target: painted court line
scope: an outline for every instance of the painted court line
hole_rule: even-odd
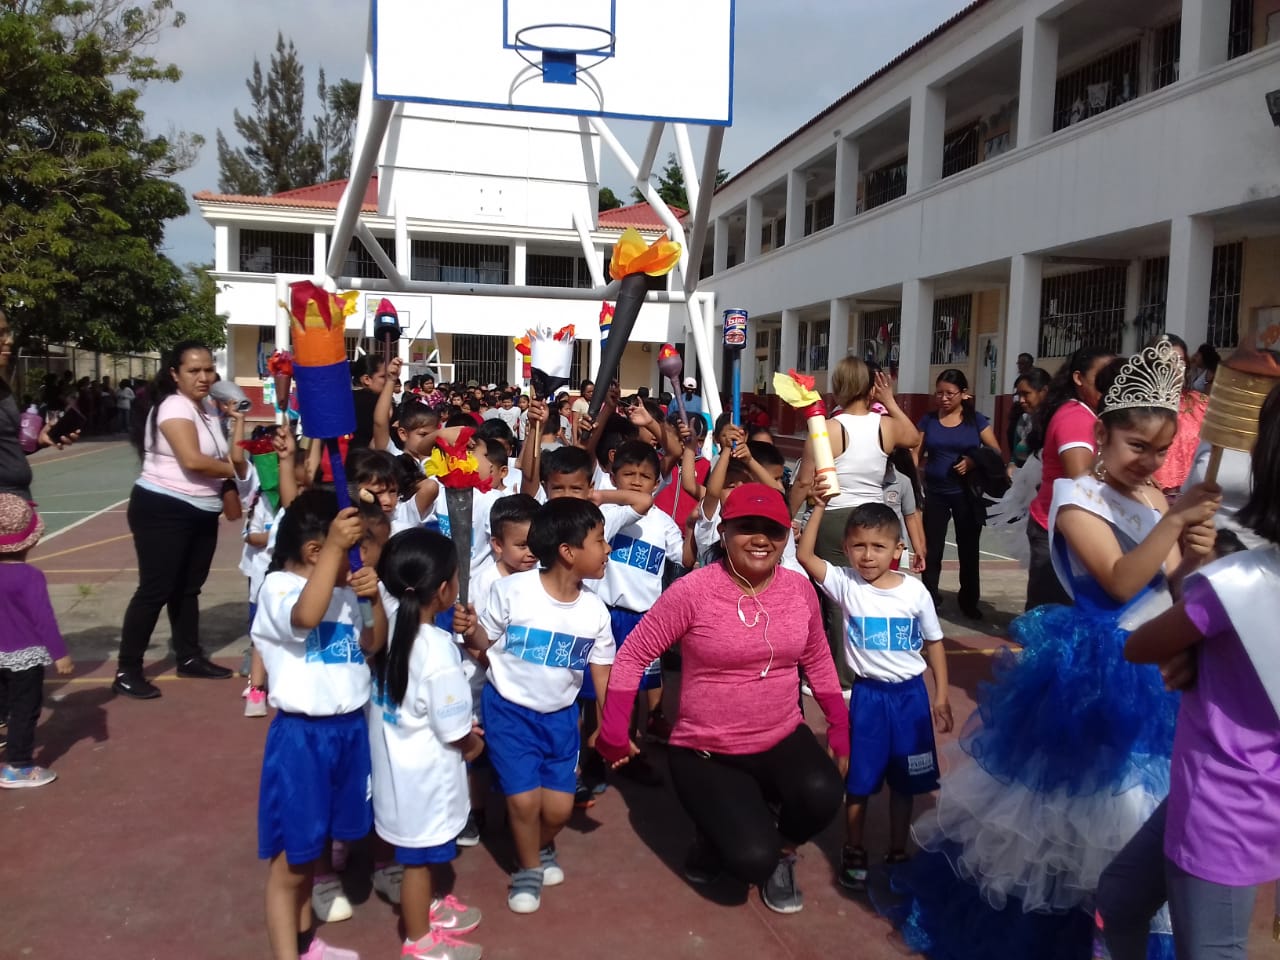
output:
[[[1011,557],[983,550],[979,550],[980,554],[991,558],[1006,561],[1021,563],[1021,561],[1016,558]],[[959,547],[953,542],[946,540],[945,545],[957,549]]]
[[[101,453],[110,448],[105,445],[99,448],[88,450],[66,456],[39,460],[31,463],[32,469],[47,465],[51,465],[65,462],[82,457]]]
[[[131,538],[133,534],[129,533],[115,536],[80,546],[72,548],[35,558],[32,562],[38,564],[54,558],[66,555],[88,549]]]
[[[53,532],[42,538],[42,543],[46,543],[92,520],[98,516],[115,510],[128,503],[128,496],[72,523],[65,527]],[[40,559],[49,559],[45,557]]]

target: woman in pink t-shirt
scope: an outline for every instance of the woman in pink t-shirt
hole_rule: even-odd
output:
[[[1048,524],[1054,482],[1059,479],[1072,479],[1083,475],[1093,468],[1096,455],[1096,410],[1101,399],[1095,384],[1096,374],[1113,359],[1113,353],[1105,348],[1085,346],[1075,351],[1057,372],[1050,384],[1047,398],[1038,411],[1039,427],[1036,434],[1043,442],[1041,453],[1043,472],[1038,494],[1030,507],[1027,528],[1030,555],[1025,610],[1050,603],[1070,605],[1071,599],[1054,572],[1050,558]]]
[[[157,699],[162,693],[143,675],[143,659],[162,608],[167,606],[179,676],[226,679],[233,672],[208,660],[200,646],[198,600],[216,549],[223,482],[238,476],[229,459],[228,442],[208,392],[216,377],[212,352],[202,344],[188,341],[177,344],[164,362],[150,392],[154,405],[148,415],[135,420],[134,439],[143,460],[142,472],[131,493],[127,515],[138,561],[139,583],[125,613],[114,691],[136,699]]]

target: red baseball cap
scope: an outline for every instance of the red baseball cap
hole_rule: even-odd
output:
[[[726,521],[747,518],[762,518],[773,522],[784,528],[791,528],[791,515],[783,496],[779,491],[764,484],[752,482],[742,484],[732,490],[721,508],[721,520]]]

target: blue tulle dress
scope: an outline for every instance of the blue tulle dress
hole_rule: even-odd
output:
[[[1092,955],[1093,896],[1101,872],[1167,795],[1177,697],[1165,691],[1158,667],[1129,664],[1122,655],[1127,632],[1169,604],[1162,575],[1126,604],[1117,604],[1073,562],[1062,538],[1054,538],[1054,563],[1073,590],[1075,606],[1043,606],[1015,620],[1010,633],[1025,649],[1001,654],[992,681],[979,687],[978,708],[947,757],[935,808],[921,817],[912,828],[921,853],[892,874],[892,891],[877,898],[877,906],[895,921],[908,945],[936,960],[1043,960],[1082,960]],[[1126,551],[1155,526],[1160,514],[1124,498],[1090,477],[1055,484],[1055,510],[1069,502],[1106,518]],[[1169,936],[1152,936],[1152,956],[1172,955]]]

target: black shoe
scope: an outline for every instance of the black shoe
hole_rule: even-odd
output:
[[[162,694],[158,687],[145,678],[141,671],[119,671],[113,681],[112,688],[116,693],[129,697],[142,700],[159,698]]]
[[[232,670],[213,663],[203,656],[199,656],[180,662],[177,667],[178,676],[188,678],[211,679],[223,679],[230,678],[233,674]]]
[[[969,605],[965,606],[961,606],[961,612],[967,619],[979,621],[983,620],[983,614],[977,605]]]
[[[698,837],[691,847],[682,868],[683,876],[691,883],[697,885],[710,884],[720,877],[723,871],[723,866],[719,856],[706,840]]]

